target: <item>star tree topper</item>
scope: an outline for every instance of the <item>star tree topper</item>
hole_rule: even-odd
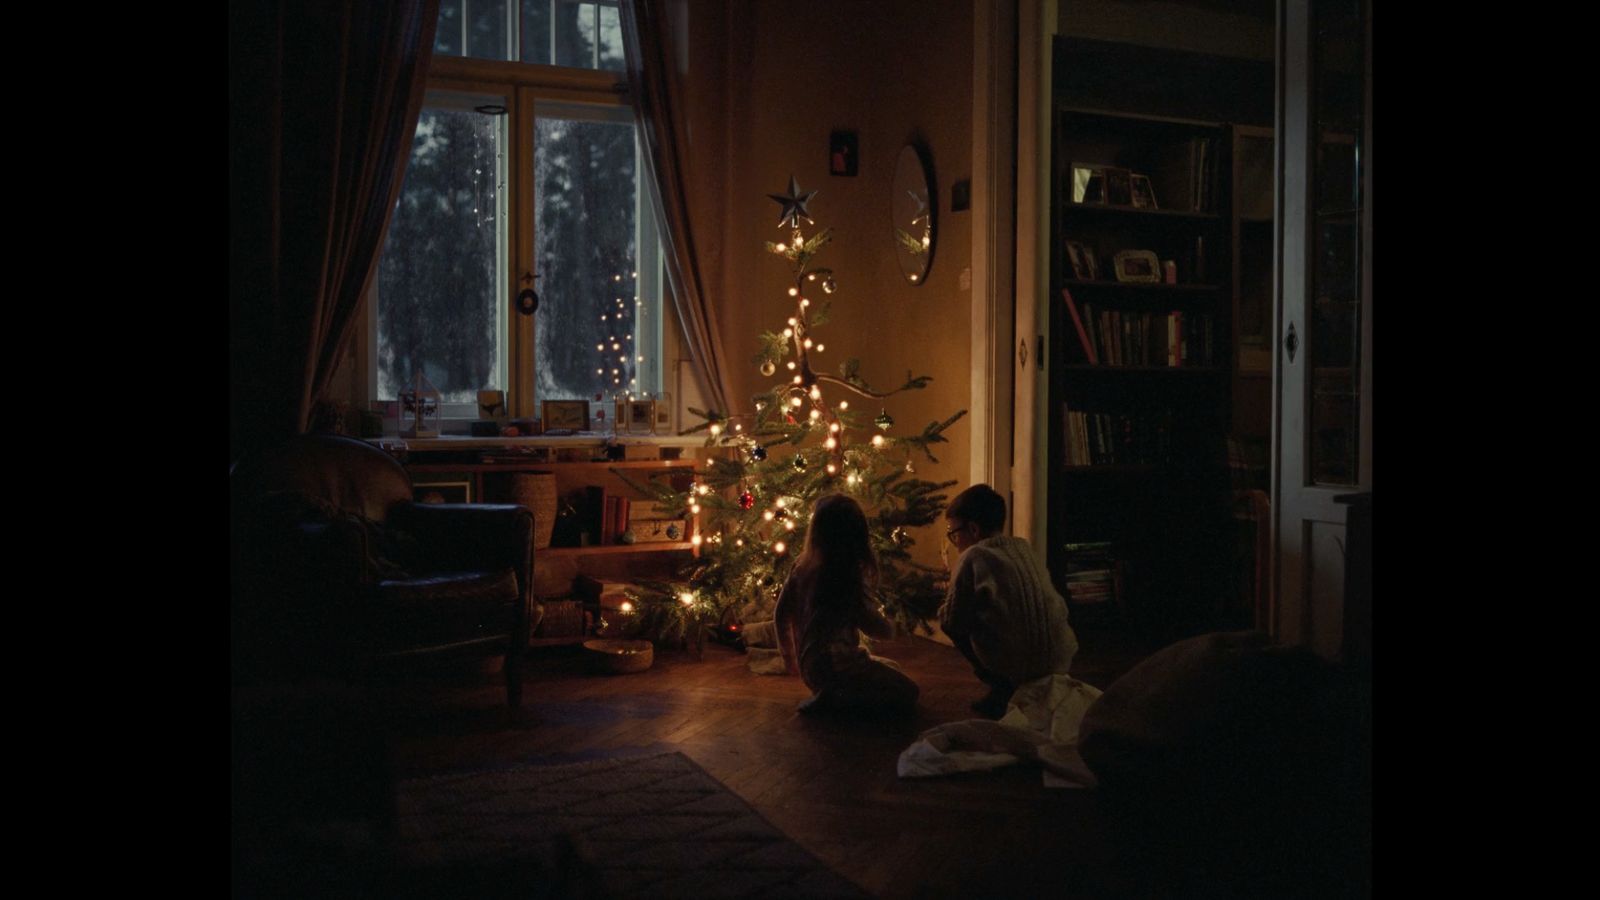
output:
[[[788,195],[768,194],[769,198],[781,204],[782,208],[778,222],[778,227],[798,228],[798,222],[802,217],[809,223],[814,223],[806,208],[806,203],[818,192],[814,190],[801,194],[796,178],[791,174],[788,191]]]

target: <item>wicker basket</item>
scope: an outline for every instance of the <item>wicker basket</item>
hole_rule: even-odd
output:
[[[534,516],[534,549],[544,549],[550,546],[557,513],[557,487],[555,474],[550,472],[519,472],[510,474],[510,501],[530,508]]]
[[[583,643],[592,667],[598,672],[610,674],[627,674],[646,670],[653,664],[653,646],[649,641],[635,640],[590,640]]]

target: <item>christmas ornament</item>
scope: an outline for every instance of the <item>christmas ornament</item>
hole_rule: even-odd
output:
[[[894,425],[894,420],[884,409],[874,420],[875,425],[881,430],[886,431]]]
[[[831,274],[826,276],[822,284],[823,291],[829,294],[834,293],[837,287],[834,277]]]
[[[809,215],[805,205],[818,192],[814,190],[801,194],[796,178],[791,174],[788,195],[768,194],[769,198],[780,203],[782,209],[778,223],[779,227],[797,228],[799,219],[804,218],[809,224],[814,222]]]
[[[739,504],[742,509],[748,510],[753,508],[755,501],[754,495],[750,491],[746,490],[739,495]]]
[[[752,462],[760,462],[766,460],[768,455],[765,447],[759,444],[752,447],[749,452],[749,457]]]
[[[891,533],[891,540],[898,546],[904,546],[907,539],[907,533],[903,527],[895,527]]]
[[[806,467],[806,463],[804,458],[801,454],[797,454],[792,457],[792,464],[797,471],[803,471]]]
[[[775,374],[776,368],[775,364],[771,360],[761,362],[760,369],[761,375],[769,377]]]
[[[905,471],[908,473],[915,473],[915,469],[911,461],[908,460],[905,466]]]
[[[671,524],[667,526],[666,533],[669,540],[678,540],[683,532],[677,524]]]

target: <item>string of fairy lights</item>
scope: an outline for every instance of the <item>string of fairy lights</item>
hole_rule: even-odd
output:
[[[840,416],[851,408],[848,398],[831,404],[824,394],[823,385],[837,385],[864,397],[882,400],[894,392],[880,393],[813,368],[813,357],[826,351],[825,345],[812,337],[812,301],[805,293],[814,286],[831,295],[838,287],[831,268],[809,268],[809,261],[828,239],[831,231],[824,229],[808,239],[800,223],[815,224],[805,206],[818,191],[801,192],[796,179],[791,175],[788,193],[767,195],[782,207],[777,227],[790,229],[788,240],[767,244],[769,251],[786,258],[794,268],[794,282],[786,289],[795,306],[781,331],[787,358],[782,364],[790,374],[788,382],[777,394],[786,422],[824,430],[825,472],[830,478],[842,475],[847,490],[863,484],[863,476],[852,468],[847,451],[847,431]],[[790,508],[792,497],[775,496],[761,515],[763,523],[776,523],[764,537],[773,556],[784,556],[799,524],[797,511]],[[765,409],[758,401],[756,414],[730,415],[709,425],[711,437],[744,448],[753,463],[767,459],[766,448],[746,433],[743,420],[753,419]],[[870,445],[881,452],[892,440],[883,433],[893,426],[894,421],[884,410],[873,420],[880,432],[871,436]],[[699,482],[691,486],[688,512],[700,513],[698,498],[711,492],[711,486]],[[739,506],[750,511],[756,500],[748,488],[741,489]],[[761,374],[770,377],[778,373],[777,365],[769,359],[760,363]],[[791,458],[797,469],[808,465],[803,451]],[[686,607],[695,604],[693,592],[682,592],[679,597]],[[697,549],[704,542],[698,533],[690,540]],[[723,536],[715,534],[703,540],[720,544]],[[734,537],[735,546],[744,547],[744,538]],[[907,471],[914,471],[908,458]],[[708,470],[715,460],[707,459]]]
[[[638,371],[645,357],[636,350],[635,332],[638,320],[645,312],[637,290],[638,273],[634,271],[627,274],[615,274],[612,279],[613,289],[610,293],[622,293],[624,280],[634,284],[631,307],[623,296],[614,296],[601,301],[600,321],[611,325],[608,336],[596,343],[596,350],[599,355],[599,363],[596,372],[601,390],[608,388],[628,391],[630,395],[638,390]],[[629,365],[629,356],[633,357],[633,365]],[[623,378],[628,381],[624,389]]]

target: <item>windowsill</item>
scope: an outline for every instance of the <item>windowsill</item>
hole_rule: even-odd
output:
[[[392,435],[365,440],[383,448],[402,446],[415,451],[433,451],[528,447],[558,448],[567,447],[601,447],[610,444],[691,448],[705,446],[707,435],[627,434],[613,435],[609,432],[581,432],[571,435],[546,435],[511,437],[481,437],[447,434],[433,438],[404,438]]]

